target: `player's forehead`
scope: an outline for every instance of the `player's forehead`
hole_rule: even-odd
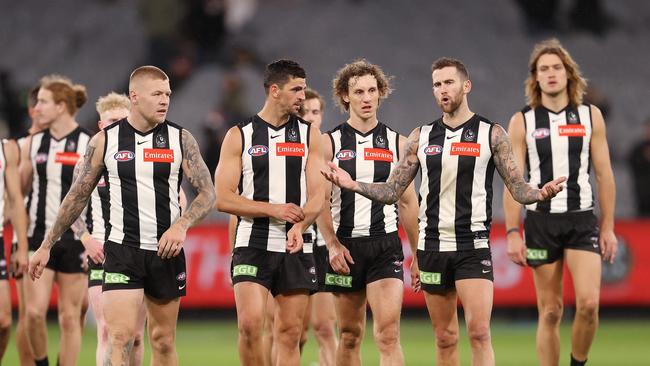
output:
[[[460,74],[455,66],[447,66],[432,71],[432,79],[434,83],[438,82],[442,82],[446,80],[456,80],[460,79]]]
[[[139,78],[134,81],[135,89],[145,92],[148,92],[155,93],[153,92],[171,93],[169,79],[165,79],[145,76]]]
[[[302,90],[306,89],[306,79],[304,78],[290,76],[289,79],[284,85],[282,89],[287,90]]]
[[[348,82],[348,86],[349,90],[366,90],[370,88],[377,88],[378,82],[374,75],[368,74],[363,75],[351,77]]]
[[[303,102],[303,106],[305,110],[319,110],[321,109],[320,100],[317,98],[309,98],[311,99],[307,99]]]
[[[548,66],[563,65],[561,58],[557,55],[553,53],[545,53],[547,54],[543,54],[538,58],[537,63],[537,68],[539,68],[543,66]]]
[[[119,120],[120,120],[127,117],[129,112],[129,110],[125,108],[112,108],[101,113],[100,116],[100,120],[104,121]]]

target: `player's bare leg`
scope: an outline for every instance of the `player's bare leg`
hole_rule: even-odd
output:
[[[559,260],[555,262],[538,266],[533,269],[534,279],[536,289],[538,313],[538,324],[536,340],[536,346],[538,358],[541,366],[555,366],[559,364],[560,350],[560,334],[559,329],[563,312],[562,289],[563,260]]]
[[[491,341],[490,323],[493,301],[493,282],[485,279],[465,279],[456,281],[456,287],[458,295],[463,305],[468,335],[472,351],[472,365],[479,366],[495,366],[495,356]]]
[[[86,296],[87,280],[86,274],[82,273],[64,273],[58,272],[55,278],[59,289],[58,304],[58,315],[61,334],[59,346],[59,364],[63,366],[76,364],[81,347],[81,335],[82,329],[80,320],[82,305]]]
[[[10,336],[12,320],[11,307],[11,300],[9,288],[9,283],[7,279],[3,280],[0,280],[0,363],[3,358]]]
[[[436,365],[443,366],[460,366],[458,347],[459,335],[459,327],[457,309],[457,294],[455,290],[450,290],[443,294],[424,292],[425,301],[435,334],[436,344]]]
[[[312,305],[311,322],[319,348],[319,366],[334,366],[336,351],[338,344],[335,327],[336,319],[336,314],[334,302],[334,296],[328,292],[319,292],[312,295]]]
[[[35,360],[40,360],[47,357],[47,333],[46,314],[49,303],[53,281],[54,283],[55,272],[46,267],[38,281],[23,280],[25,292],[26,325],[27,335],[31,350]]]
[[[401,308],[404,288],[401,280],[393,278],[387,278],[369,283],[366,287],[367,298],[373,315],[373,328],[374,338],[380,352],[380,365],[384,366],[393,365],[398,366],[404,364],[404,357],[400,342],[400,324]]]
[[[263,333],[265,318],[265,312],[268,293],[268,289],[259,284],[252,282],[240,282],[233,286],[236,303],[239,335],[238,340],[238,346],[241,366],[256,366],[264,364],[265,355],[264,354]]]
[[[277,355],[275,360],[277,365],[300,365],[300,353],[299,344],[303,325],[303,321],[309,297],[307,290],[303,291],[298,291],[288,294],[280,294],[275,297],[276,305],[276,309],[274,323],[274,346],[276,349]]]
[[[103,292],[103,299],[104,305],[103,310],[109,337],[105,356],[104,357],[104,364],[113,365],[122,365],[127,363],[130,359],[137,327],[138,311],[142,305],[144,297],[144,289],[122,289]]]
[[[336,365],[361,366],[360,346],[364,336],[366,321],[366,290],[357,292],[335,294],[335,303],[339,324],[340,340],[336,355]]]
[[[180,303],[180,298],[162,300],[153,298],[145,295],[145,305],[147,310],[148,328],[148,332],[152,353],[151,364],[158,366],[174,366],[178,365],[178,360],[175,343],[177,321]],[[140,307],[136,307],[134,310],[136,317],[136,323],[139,316]],[[134,337],[138,330],[134,329]]]
[[[576,313],[572,328],[572,348],[571,353],[576,360],[583,361],[588,358],[588,353],[594,338],[599,322],[599,304],[601,273],[602,269],[600,255],[592,252],[567,249],[565,252],[565,259],[572,278],[575,290],[576,300]]]

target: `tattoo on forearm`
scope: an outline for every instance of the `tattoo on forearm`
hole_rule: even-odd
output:
[[[407,140],[404,155],[390,175],[388,179],[385,183],[366,183],[358,182],[359,189],[359,193],[368,198],[374,200],[387,204],[393,204],[398,200],[415,177],[419,168],[419,161],[417,156],[417,152],[419,141],[419,129],[411,134]]]
[[[494,163],[506,186],[515,200],[523,204],[530,204],[538,201],[539,190],[531,187],[525,180],[514,159],[512,147],[507,134],[500,125],[495,125],[492,130],[491,142],[492,146]]]
[[[72,224],[79,216],[87,204],[88,200],[100,177],[104,166],[98,167],[93,167],[91,163],[95,150],[95,146],[89,145],[82,161],[79,165],[76,178],[60,207],[54,224],[48,233],[47,238],[44,244],[48,250]]]
[[[201,156],[198,144],[192,135],[184,129],[182,135],[182,141],[187,170],[184,171],[185,175],[198,194],[181,217],[188,221],[188,227],[194,225],[206,216],[214,206],[216,199],[216,195],[207,166]]]

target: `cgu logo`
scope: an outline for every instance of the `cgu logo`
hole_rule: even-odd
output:
[[[264,155],[268,153],[268,147],[264,145],[254,145],[248,149],[248,154],[255,157],[256,156],[260,156]]]
[[[547,128],[539,128],[532,132],[532,137],[536,139],[542,139],[546,138],[550,136],[550,130]]]
[[[336,158],[341,161],[345,161],[353,159],[356,157],[356,152],[352,150],[341,150],[336,154]]]
[[[429,145],[424,148],[424,153],[431,156],[440,154],[443,150],[442,146],[438,145]]]
[[[114,154],[114,159],[119,162],[126,162],[134,159],[135,158],[135,154],[130,151],[124,150],[122,151],[118,151],[118,152]]]

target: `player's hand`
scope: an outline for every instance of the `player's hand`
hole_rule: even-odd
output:
[[[527,249],[519,232],[512,232],[507,235],[507,254],[511,261],[516,264],[522,266],[527,266],[527,261],[526,259],[527,255]]]
[[[49,260],[50,256],[50,249],[45,249],[42,245],[32,256],[29,262],[29,275],[33,281],[40,278]]]
[[[293,225],[291,229],[287,232],[287,236],[286,249],[291,254],[296,253],[302,250],[304,244],[302,235],[303,231],[302,227],[299,225]]]
[[[273,204],[271,211],[269,215],[279,220],[294,224],[298,223],[304,219],[304,213],[302,208],[292,203],[288,203],[284,204]]]
[[[329,259],[332,269],[339,274],[350,275],[350,269],[347,263],[354,264],[354,262],[348,249],[344,246],[336,239],[329,249]]]
[[[169,259],[175,257],[180,254],[184,241],[186,237],[186,230],[181,225],[176,222],[170,226],[170,228],[165,231],[161,237],[158,243],[158,250],[157,255],[163,259]]]
[[[601,250],[603,260],[610,263],[613,263],[617,253],[618,247],[618,241],[616,236],[612,230],[601,231],[599,238],[599,243]]]
[[[105,256],[103,249],[103,245],[97,240],[90,235],[86,233],[82,236],[81,241],[85,249],[86,255],[96,264],[101,264],[104,262]]]
[[[339,187],[344,188],[350,190],[355,190],[358,186],[356,181],[352,180],[352,179],[348,172],[340,168],[335,164],[331,162],[327,162],[327,168],[321,170],[321,174],[328,180]]]
[[[414,254],[411,264],[410,268],[411,276],[411,286],[413,291],[417,293],[421,290],[420,274],[419,267],[417,260],[417,259]]]
[[[27,272],[29,264],[28,251],[19,249],[18,251],[12,254],[11,259],[11,268],[14,275],[23,274]]]
[[[566,181],[566,177],[561,177],[556,179],[545,184],[540,190],[538,196],[538,201],[544,201],[549,200],[556,196],[560,192],[564,189],[564,184],[561,184]]]

